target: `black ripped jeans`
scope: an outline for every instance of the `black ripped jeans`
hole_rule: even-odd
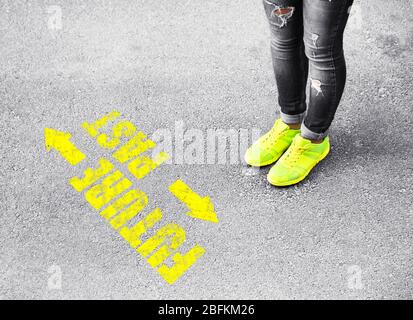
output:
[[[302,127],[302,135],[309,139],[320,139],[325,137],[333,119],[344,89],[346,78],[346,67],[343,49],[343,34],[353,0],[264,0],[265,11],[271,26],[271,44],[273,64],[277,84],[282,120],[286,123],[298,123],[304,120]],[[308,109],[306,113],[306,90],[308,75],[310,79],[310,92]]]

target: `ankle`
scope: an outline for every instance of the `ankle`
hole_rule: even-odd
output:
[[[311,141],[311,143],[316,144],[320,144],[325,140],[323,139],[307,139]]]
[[[295,123],[291,124],[287,124],[291,130],[299,130],[301,127],[301,123]]]

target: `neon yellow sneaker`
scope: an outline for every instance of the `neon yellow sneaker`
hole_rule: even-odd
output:
[[[329,138],[327,136],[321,144],[314,144],[309,140],[297,135],[288,149],[279,160],[271,169],[268,174],[267,179],[272,185],[279,186],[287,186],[295,184],[303,180],[319,162],[327,156],[330,150]]]
[[[291,144],[294,137],[301,132],[297,130],[290,129],[288,125],[284,123],[281,119],[277,119],[272,129],[262,136],[247,149],[244,157],[247,164],[257,167],[264,166],[271,164],[278,160]]]

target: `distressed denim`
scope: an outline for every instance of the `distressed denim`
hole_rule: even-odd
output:
[[[281,119],[287,123],[298,123],[303,121],[302,130],[302,136],[311,139],[320,139],[326,136],[338,106],[345,87],[346,75],[346,67],[343,49],[343,34],[353,0],[263,0],[266,14],[270,23],[271,35],[271,47],[273,66],[278,90],[279,104],[281,108]],[[308,79],[310,84],[308,103],[308,110],[306,103],[306,90]]]

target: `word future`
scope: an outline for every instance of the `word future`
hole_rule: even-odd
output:
[[[133,218],[141,214],[148,205],[148,197],[144,191],[134,188],[133,183],[118,169],[112,161],[106,158],[100,158],[95,165],[84,170],[82,175],[73,177],[69,180],[70,185],[78,192],[83,194],[85,199],[142,257],[146,259],[149,265],[157,271],[167,283],[172,284],[178,279],[205,253],[205,249],[196,243],[184,254],[179,249],[186,241],[185,229],[176,223],[169,223],[159,227],[143,244],[141,238],[163,220],[163,211],[158,207],[148,213],[132,226],[127,225]],[[149,139],[129,121],[124,120],[116,122],[109,128],[108,124],[118,119],[121,113],[114,111],[91,123],[86,122],[81,126],[89,136],[94,139],[101,148],[112,151],[111,156],[118,164],[126,164],[129,171],[138,181],[144,178],[167,160],[170,156],[165,152],[160,152],[152,157],[143,153],[155,147],[155,143]],[[175,197],[186,205],[186,214],[191,217],[215,223],[219,222],[209,197],[202,197],[197,194],[181,180],[177,180],[167,188]],[[87,158],[85,154],[77,148],[71,140],[71,134],[46,127],[45,132],[45,145],[47,150],[55,149],[70,164],[75,166]],[[172,260],[165,264],[168,257]],[[128,139],[122,145],[121,141]]]

